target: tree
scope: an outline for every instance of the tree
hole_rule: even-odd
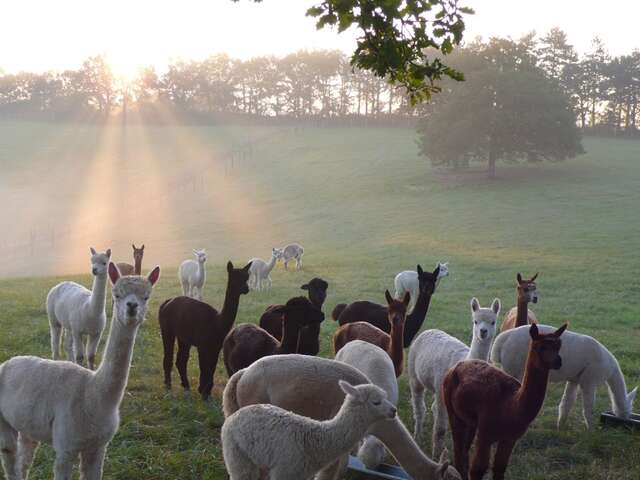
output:
[[[568,42],[566,33],[557,27],[553,27],[540,41],[540,45],[537,51],[540,66],[550,78],[554,79],[566,88],[565,82],[566,78],[565,71],[567,65],[571,65],[577,63],[577,55],[573,47]]]
[[[583,152],[574,114],[568,98],[555,82],[547,78],[541,69],[532,64],[523,63],[522,46],[510,40],[493,39],[486,45],[475,44],[473,48],[461,50],[452,61],[467,72],[467,82],[453,85],[449,84],[441,96],[425,109],[425,115],[419,126],[420,150],[435,165],[462,167],[473,161],[487,162],[489,176],[494,178],[497,160],[512,161],[525,160],[531,162],[566,159]],[[511,60],[505,52],[510,52]]]
[[[413,104],[430,98],[432,93],[440,90],[433,82],[446,77],[457,80],[464,79],[460,72],[448,66],[438,57],[428,58],[424,52],[428,49],[443,55],[450,54],[454,46],[460,44],[465,27],[463,15],[474,13],[472,9],[459,6],[459,0],[323,0],[308,10],[307,15],[317,18],[317,29],[336,25],[340,33],[354,25],[360,32],[356,49],[351,58],[351,66],[372,72],[377,76],[404,87]]]

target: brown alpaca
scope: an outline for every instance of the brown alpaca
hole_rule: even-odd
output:
[[[305,297],[296,297],[291,299],[284,305],[273,311],[282,315],[283,331],[282,342],[279,341],[263,329],[253,324],[243,324],[236,327],[225,338],[223,346],[224,362],[229,377],[239,370],[249,366],[260,358],[271,355],[297,353],[301,329],[308,326],[319,325],[324,319],[324,314]]]
[[[135,266],[128,263],[122,262],[116,264],[122,276],[135,275],[141,275],[141,270],[143,257],[145,248],[144,243],[139,249],[132,243],[133,250],[133,254]]]
[[[336,332],[333,338],[334,346],[334,352],[337,354],[340,349],[347,343],[354,340],[361,340],[375,345],[385,350],[393,361],[396,377],[400,377],[403,371],[404,349],[403,351],[404,328],[406,316],[406,310],[410,300],[410,294],[406,292],[402,301],[395,300],[387,290],[385,296],[388,303],[388,320],[391,326],[391,331],[389,335],[380,329],[367,322],[358,322],[348,323],[340,327]]]
[[[521,274],[517,273],[517,306],[509,310],[505,317],[501,328],[501,332],[514,328],[533,323],[538,323],[537,319],[532,311],[528,310],[528,303],[537,303],[538,299],[537,287],[535,281],[539,273],[536,273],[530,280],[523,280]]]
[[[181,384],[186,391],[190,388],[187,371],[190,348],[194,345],[197,349],[200,371],[199,386],[198,390],[204,400],[208,399],[213,388],[214,374],[224,339],[233,325],[237,314],[240,296],[249,292],[248,284],[250,263],[241,269],[234,268],[233,263],[227,262],[228,282],[222,311],[218,311],[206,303],[186,296],[181,296],[169,299],[160,306],[158,316],[164,348],[163,368],[166,388],[171,388],[171,374],[175,341],[179,344],[175,363],[181,379]]]
[[[513,448],[517,440],[525,434],[529,426],[539,413],[545,397],[550,369],[560,369],[562,361],[558,353],[561,346],[560,337],[566,328],[566,324],[550,334],[539,334],[537,324],[532,324],[530,328],[530,342],[525,374],[522,383],[486,362],[477,360],[462,361],[448,371],[443,382],[442,396],[447,409],[453,438],[455,457],[455,466],[464,479],[481,480],[489,466],[492,445],[498,443],[493,463],[493,480],[502,480]],[[476,438],[475,452],[469,468],[469,453],[474,437]]]

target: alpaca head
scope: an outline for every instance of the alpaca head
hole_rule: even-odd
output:
[[[283,315],[285,321],[294,322],[300,328],[315,324],[321,323],[324,319],[324,313],[307,298],[301,296],[289,299],[286,304],[272,310],[272,312]]]
[[[123,326],[138,326],[143,322],[146,314],[148,302],[151,294],[151,290],[158,280],[160,275],[160,267],[156,266],[147,277],[137,276],[128,276],[122,277],[116,265],[112,261],[109,264],[109,275],[112,285],[112,291],[114,303],[114,312],[116,312],[116,320]]]
[[[136,247],[135,244],[132,244],[134,261],[138,262],[142,262],[143,257],[144,253],[144,248],[145,248],[144,244],[139,248]]]
[[[93,247],[90,247],[91,256],[92,272],[93,276],[99,276],[104,277],[107,273],[109,261],[111,256],[111,249],[107,249],[106,252],[102,253],[97,252]]]
[[[501,306],[500,300],[496,298],[493,302],[491,308],[482,308],[475,297],[471,299],[471,309],[473,325],[473,338],[481,342],[487,341],[491,342],[496,333],[496,322]]]
[[[517,275],[517,284],[518,299],[522,299],[529,303],[537,303],[538,299],[537,285],[536,285],[535,281],[539,273],[536,273],[531,279],[523,279],[519,272]]]
[[[371,384],[363,384],[354,386],[344,380],[339,380],[339,386],[346,395],[346,401],[350,401],[365,408],[370,417],[375,420],[395,418],[397,411],[396,407],[388,400],[385,392],[378,386]]]
[[[628,419],[631,415],[633,407],[633,403],[636,397],[637,393],[638,387],[629,392],[625,398],[625,402],[620,411],[620,406],[617,405],[617,402],[613,402],[613,412],[617,417]]]
[[[541,334],[538,329],[537,324],[533,323],[529,329],[531,340],[530,353],[537,368],[544,369],[560,369],[562,366],[562,360],[559,353],[562,343],[560,337],[567,327],[566,323],[554,332],[547,334]]]
[[[419,286],[419,292],[423,294],[430,295],[434,293],[439,275],[440,275],[440,268],[439,264],[433,272],[425,272],[420,265],[417,265],[417,269]]]
[[[204,249],[198,250],[193,249],[193,252],[197,259],[198,263],[203,264],[205,263],[207,259],[207,255]]]
[[[272,249],[272,257],[276,259],[276,261],[281,259],[283,255],[283,249],[273,248]]]
[[[388,304],[388,317],[390,322],[392,326],[398,327],[404,324],[406,317],[407,306],[410,302],[410,293],[406,291],[402,300],[397,300],[393,298],[387,289],[384,294]]]
[[[230,260],[227,265],[229,288],[241,294],[247,294],[249,291],[248,283],[249,275],[249,270],[251,266],[252,262],[250,262],[242,268],[235,268]]]
[[[439,270],[438,279],[440,279],[445,277],[449,275],[448,262],[442,263],[438,263]]]
[[[306,284],[302,285],[300,288],[307,291],[309,299],[314,305],[320,307],[324,304],[327,295],[328,283],[320,278],[316,277]]]

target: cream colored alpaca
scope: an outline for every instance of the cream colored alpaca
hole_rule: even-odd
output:
[[[85,353],[84,336],[88,339],[86,350],[89,368],[93,370],[95,366],[95,356],[101,336],[106,324],[105,304],[106,300],[107,266],[111,256],[111,248],[104,253],[98,253],[94,248],[90,248],[91,254],[92,273],[94,277],[93,286],[91,291],[81,285],[70,281],[59,283],[49,291],[46,302],[46,307],[50,326],[52,358],[57,361],[60,357],[60,346],[64,332],[65,349],[69,360],[82,365]]]
[[[411,345],[408,358],[408,372],[414,418],[414,436],[418,442],[421,438],[426,408],[424,401],[425,390],[432,392],[434,397],[432,408],[434,418],[432,440],[432,453],[434,457],[442,453],[448,422],[448,414],[441,393],[442,382],[448,370],[460,361],[474,359],[487,361],[490,353],[492,342],[495,336],[497,319],[501,306],[499,298],[494,299],[491,308],[481,308],[477,298],[472,298],[471,303],[472,335],[471,347],[467,347],[464,343],[440,330],[427,330],[420,334]]]
[[[282,250],[272,248],[272,257],[268,263],[259,258],[253,258],[250,260],[251,266],[249,273],[250,277],[248,283],[251,289],[258,291],[271,288],[272,282],[270,275],[277,261],[282,255]]]
[[[242,408],[227,418],[222,426],[221,435],[224,460],[231,480],[258,480],[266,475],[272,480],[301,480],[308,479],[321,469],[349,451],[361,439],[372,424],[383,419],[390,419],[396,417],[396,408],[386,397],[386,393],[380,388],[371,384],[352,385],[340,379],[339,386],[346,395],[343,404],[336,416],[329,420],[319,421],[293,413],[272,405],[253,405]]]
[[[190,260],[186,260],[180,265],[179,272],[179,277],[184,295],[199,300],[203,300],[203,290],[206,279],[206,272],[205,263],[207,260],[206,250],[202,249],[200,250],[192,250],[198,261]]]
[[[26,480],[36,450],[40,442],[50,444],[55,451],[54,480],[71,480],[74,463],[80,455],[80,472],[82,480],[99,480],[102,476],[102,468],[107,446],[117,431],[119,424],[119,408],[126,387],[136,333],[144,318],[152,288],[159,278],[160,270],[157,266],[147,278],[130,276],[121,278],[116,266],[110,262],[109,275],[113,284],[114,312],[106,348],[101,364],[95,372],[69,362],[47,360],[30,356],[14,357],[0,365],[0,450],[6,480]]]

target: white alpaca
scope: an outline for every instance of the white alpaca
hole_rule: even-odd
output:
[[[292,260],[296,260],[296,270],[301,270],[302,266],[301,260],[304,253],[304,248],[300,244],[292,243],[287,245],[281,249],[282,253],[282,258],[284,262],[284,266],[286,271],[288,268],[288,262]]]
[[[69,362],[47,360],[30,356],[14,357],[0,365],[0,450],[6,480],[26,480],[36,450],[40,442],[50,444],[55,451],[54,480],[71,480],[73,464],[80,455],[80,477],[84,480],[99,480],[102,476],[102,466],[108,444],[117,431],[119,423],[119,408],[127,383],[133,348],[137,331],[144,318],[152,288],[159,278],[160,270],[157,266],[146,278],[135,276],[121,278],[116,266],[110,262],[109,275],[113,284],[114,312],[104,355],[101,364],[95,372]]]
[[[52,358],[57,361],[60,357],[60,346],[64,332],[64,340],[67,359],[82,365],[85,353],[84,337],[87,337],[86,355],[90,369],[95,369],[95,356],[101,336],[106,324],[105,304],[106,300],[107,266],[111,256],[110,248],[104,253],[98,253],[91,247],[91,256],[92,272],[94,279],[91,291],[79,284],[68,281],[57,284],[49,291],[46,302],[46,306],[50,327]]]
[[[249,279],[248,283],[251,288],[255,290],[261,290],[271,288],[272,282],[270,275],[277,261],[282,255],[282,250],[274,248],[272,248],[272,257],[268,263],[259,258],[254,258],[250,259],[251,265],[249,272]]]
[[[388,400],[396,407],[398,402],[398,386],[393,363],[387,353],[379,347],[370,343],[360,340],[353,340],[345,345],[336,355],[335,359],[359,370],[375,385],[381,388],[387,395]],[[358,451],[358,457],[368,469],[375,469],[383,462],[386,452],[385,446],[379,439],[372,435],[366,435]]]
[[[565,390],[559,406],[558,428],[563,426],[576,400],[578,387],[582,392],[584,422],[589,430],[593,425],[593,409],[597,387],[605,383],[608,387],[612,409],[615,415],[622,418],[629,418],[637,391],[637,387],[628,393],[624,377],[617,360],[609,350],[592,337],[566,330],[562,337],[562,344],[559,354],[562,359],[562,367],[557,370],[551,370],[549,380],[554,383],[566,382]],[[501,333],[496,339],[491,354],[492,362],[500,364],[505,372],[521,380],[524,372],[529,341],[528,335],[529,324]],[[538,325],[540,333],[547,333],[555,331],[554,327]]]
[[[403,299],[405,292],[409,292],[411,297],[411,302],[408,311],[412,311],[418,298],[419,290],[418,275],[417,271],[404,271],[397,274],[394,280],[395,292],[395,299]],[[440,268],[436,282],[436,286],[439,285],[441,279],[449,275],[448,262],[442,263],[439,262],[438,265]]]
[[[444,449],[444,438],[447,430],[448,420],[447,411],[441,393],[442,382],[448,370],[460,361],[473,359],[484,360],[488,359],[496,330],[496,322],[501,306],[499,298],[494,299],[491,308],[481,308],[477,299],[472,297],[471,304],[472,330],[472,340],[470,348],[457,339],[440,330],[427,330],[420,334],[411,345],[408,360],[408,371],[414,417],[414,435],[417,441],[421,439],[426,407],[424,400],[425,389],[433,393],[434,399],[432,406],[434,418],[432,448],[435,457]]]
[[[199,300],[202,300],[203,296],[202,293],[206,279],[206,272],[205,263],[207,259],[207,256],[204,249],[199,250],[192,250],[198,261],[190,260],[186,260],[180,265],[179,272],[179,277],[182,287],[183,295]]]
[[[386,397],[386,393],[376,385],[366,384],[354,386],[340,379],[339,384],[346,396],[341,408],[335,417],[329,420],[319,421],[293,413],[272,405],[253,405],[244,407],[226,419],[222,427],[221,435],[224,458],[231,480],[243,480],[258,479],[266,473],[271,480],[300,480],[307,479],[352,448],[364,435],[368,428],[376,421],[395,418],[396,408]]]
[[[265,357],[253,363],[250,367],[238,371],[229,379],[223,394],[223,410],[226,418],[243,407],[255,404],[270,404],[278,406],[286,410],[318,420],[325,420],[334,417],[342,405],[344,393],[338,386],[338,380],[348,381],[351,385],[371,382],[361,371],[342,362],[304,355],[291,354]],[[382,441],[396,460],[414,480],[460,480],[460,476],[443,455],[438,463],[425,456],[399,418],[397,418],[376,422],[368,431]],[[316,476],[316,480],[336,480],[341,477],[349,460],[346,453],[331,464],[327,466]]]

